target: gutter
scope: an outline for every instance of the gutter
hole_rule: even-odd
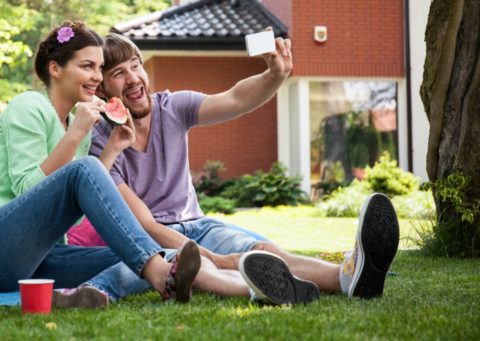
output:
[[[404,61],[406,77],[407,103],[407,143],[408,171],[413,173],[413,147],[412,118],[412,110],[411,77],[411,68],[410,45],[410,27],[409,4],[409,0],[404,0],[404,41],[405,59]]]

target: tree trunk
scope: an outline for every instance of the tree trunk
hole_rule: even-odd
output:
[[[466,193],[470,204],[480,197],[480,32],[480,0],[432,0],[425,37],[427,50],[422,86],[420,92],[430,125],[430,131],[427,156],[427,171],[429,178],[433,183],[454,173],[460,173],[473,179]],[[436,199],[438,217],[440,221],[459,220],[458,214],[454,213],[449,204]],[[475,219],[474,223],[476,232],[480,224],[479,219]]]

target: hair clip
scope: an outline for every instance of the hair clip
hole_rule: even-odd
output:
[[[65,26],[63,27],[61,27],[57,32],[57,41],[60,43],[65,43],[69,41],[75,34],[71,27]]]

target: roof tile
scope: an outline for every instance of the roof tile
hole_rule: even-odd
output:
[[[200,0],[179,6],[175,6],[163,12],[153,13],[129,22],[121,23],[113,27],[112,31],[123,34],[133,40],[140,48],[155,49],[173,49],[177,48],[198,49],[206,48],[213,49],[244,49],[244,35],[257,32],[269,26],[273,28],[276,36],[287,36],[287,27],[272,14],[257,0]]]

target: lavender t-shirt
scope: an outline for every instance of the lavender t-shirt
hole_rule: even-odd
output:
[[[110,172],[113,179],[116,184],[126,183],[148,207],[157,222],[166,224],[201,218],[203,213],[199,206],[191,178],[188,159],[188,130],[197,124],[198,120],[197,116],[200,105],[206,95],[190,91],[183,91],[171,93],[167,91],[152,94],[152,118],[150,135],[146,152],[140,152],[130,147],[125,150],[116,160]],[[109,136],[112,127],[105,120],[96,125],[92,135],[90,154],[99,156]]]

